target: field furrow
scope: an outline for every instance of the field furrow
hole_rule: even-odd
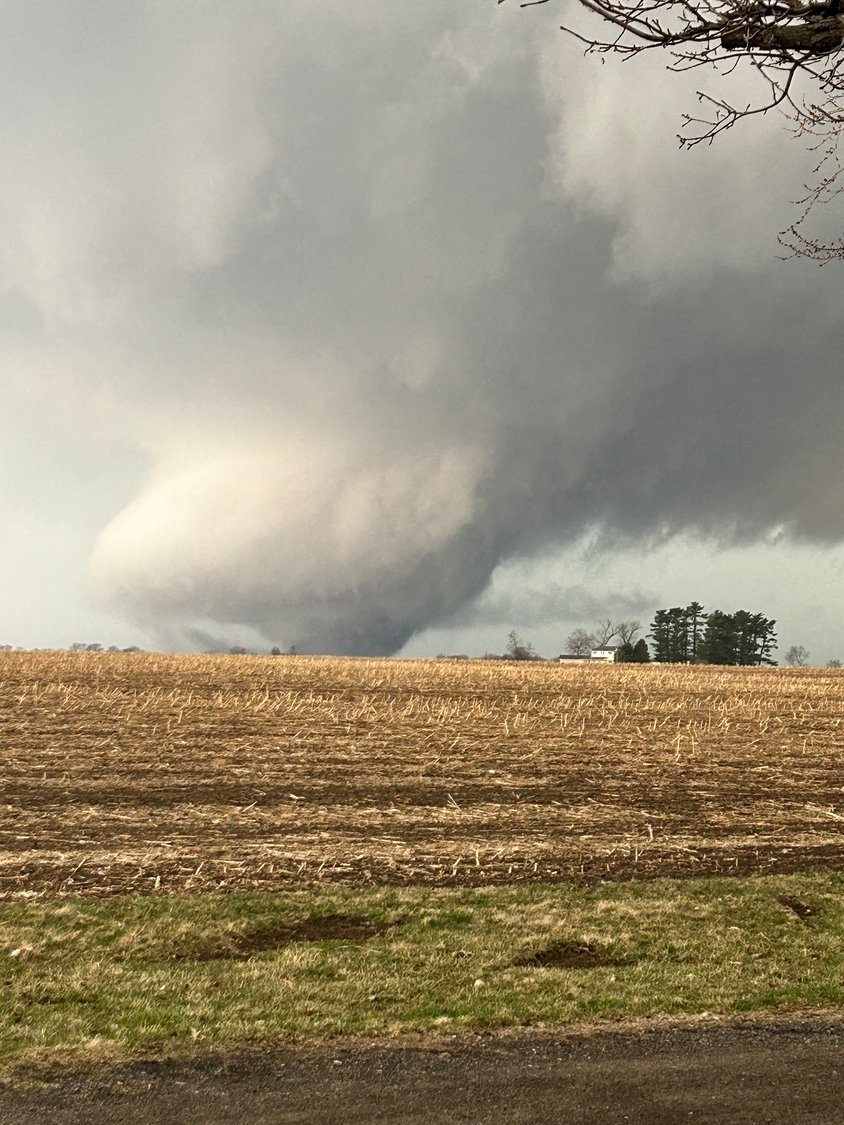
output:
[[[299,886],[323,882],[438,883],[649,878],[666,875],[792,872],[811,867],[844,868],[844,673],[823,670],[470,662],[3,652],[0,663],[0,897]]]

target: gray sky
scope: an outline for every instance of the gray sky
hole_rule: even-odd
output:
[[[649,620],[654,609],[697,599],[710,608],[745,608],[778,618],[781,644],[804,643],[817,663],[844,654],[841,341],[844,327],[836,268],[780,259],[775,233],[790,223],[810,161],[777,118],[760,119],[704,150],[678,152],[675,136],[702,76],[667,75],[655,58],[602,66],[557,32],[561,11],[474,0],[428,2],[137,3],[8,3],[0,52],[0,389],[1,643],[62,647],[77,639],[186,649],[242,641],[319,651],[424,653],[499,650],[515,626],[547,656],[563,650],[569,629],[609,615]],[[840,207],[821,216],[834,232],[844,220]]]

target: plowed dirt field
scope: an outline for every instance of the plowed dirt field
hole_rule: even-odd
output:
[[[301,887],[321,882],[474,884],[523,880],[593,880],[703,874],[789,872],[811,867],[844,867],[844,673],[834,670],[334,659],[330,658],[2,652],[0,661],[0,897]]]

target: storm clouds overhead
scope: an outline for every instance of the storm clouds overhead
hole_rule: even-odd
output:
[[[603,66],[561,35],[552,5],[525,11],[489,0],[453,2],[105,3],[8,4],[0,60],[4,176],[0,180],[0,376],[4,398],[2,519],[22,558],[51,557],[56,573],[82,573],[97,610],[170,648],[197,647],[243,634],[317,653],[391,653],[436,626],[529,625],[565,602],[570,618],[645,614],[665,583],[646,561],[671,541],[699,543],[701,583],[720,550],[779,542],[785,571],[793,543],[836,549],[844,533],[841,358],[844,321],[837,268],[781,259],[775,233],[789,223],[808,166],[804,151],[774,116],[748,124],[704,151],[678,152],[679,111],[693,105],[696,76],[667,75],[656,58]],[[612,576],[606,601],[589,580],[607,558],[639,560]],[[524,587],[500,578],[538,558],[546,569]],[[553,573],[553,557],[571,557],[588,541],[578,574]],[[22,567],[16,582],[50,584],[53,569]],[[685,600],[719,595],[693,587]]]

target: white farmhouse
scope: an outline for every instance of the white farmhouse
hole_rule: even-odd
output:
[[[604,645],[591,650],[590,659],[594,661],[615,662],[619,646]]]

